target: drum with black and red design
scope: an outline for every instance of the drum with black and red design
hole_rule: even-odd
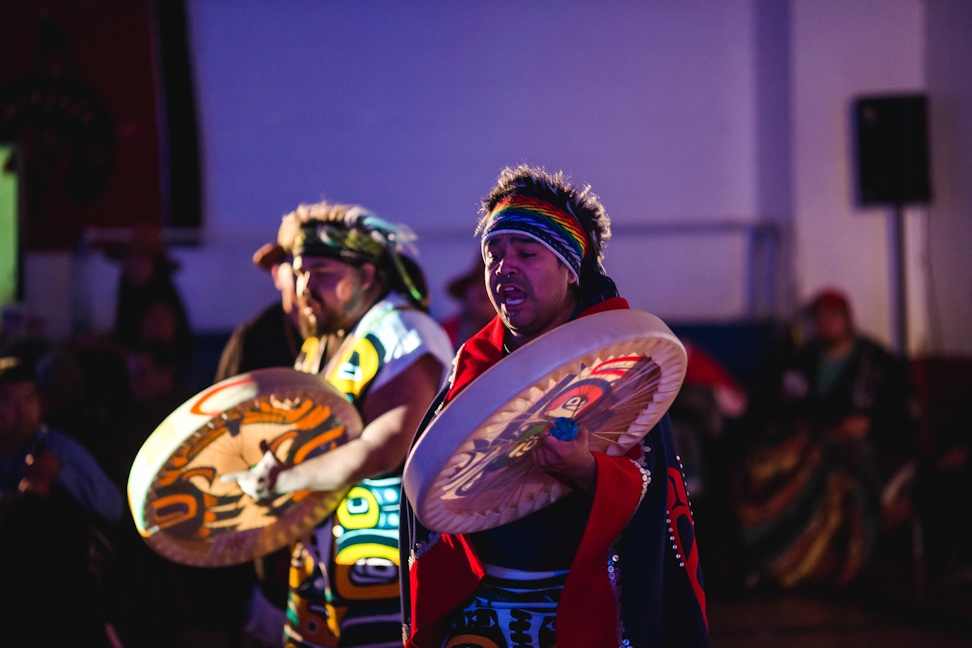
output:
[[[236,482],[220,482],[219,475],[246,470],[257,464],[269,448],[284,465],[295,465],[333,449],[358,436],[363,426],[359,414],[348,400],[322,377],[288,368],[268,368],[246,373],[221,381],[186,401],[163,421],[141,447],[133,463],[128,482],[129,501],[136,527],[147,543],[160,555],[182,564],[215,567],[242,563],[272,552],[305,535],[334,511],[349,489],[323,492],[304,491],[282,494],[269,501],[257,501],[244,493]]]

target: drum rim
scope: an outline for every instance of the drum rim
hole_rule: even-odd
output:
[[[428,512],[431,492],[442,469],[472,434],[506,404],[528,389],[531,383],[508,380],[510,371],[529,376],[534,385],[560,368],[600,350],[649,338],[668,344],[676,359],[662,370],[677,372],[676,385],[664,399],[664,406],[658,408],[655,424],[665,415],[684,381],[687,359],[685,348],[667,325],[657,315],[637,309],[619,309],[592,314],[564,324],[525,345],[486,370],[450,401],[432,421],[421,437],[415,443],[406,460],[403,475],[403,490],[420,522]],[[485,409],[491,410],[474,424],[464,426],[470,431],[460,440],[446,444],[441,437],[432,441],[429,432],[438,427],[455,427],[456,419],[469,418],[468,401],[477,398],[490,400]],[[565,360],[550,361],[550,350],[562,347],[571,349],[570,357]],[[418,467],[419,462],[430,468],[431,477],[424,479],[424,469]],[[476,393],[485,390],[486,396]]]
[[[177,562],[195,565],[220,566],[243,562],[256,556],[238,557],[228,561],[214,560],[215,546],[200,540],[198,555],[186,550],[191,541],[171,537],[162,530],[149,528],[146,508],[151,500],[151,489],[161,471],[181,447],[207,424],[222,414],[251,400],[265,397],[278,390],[304,389],[322,392],[333,414],[344,424],[348,441],[360,435],[363,425],[360,414],[345,396],[319,374],[313,374],[286,367],[272,367],[239,374],[209,386],[188,399],[167,416],[146,439],[136,455],[129,473],[127,488],[129,506],[137,531],[157,553]],[[275,535],[281,532],[271,524],[261,528],[233,532],[253,539],[247,543],[245,538],[238,538],[237,545],[256,547],[264,542],[266,534]],[[341,499],[339,491],[306,494],[299,505],[309,513],[333,498]],[[193,412],[193,407],[223,390],[236,389],[235,393],[225,395],[225,401],[232,404],[203,413]]]

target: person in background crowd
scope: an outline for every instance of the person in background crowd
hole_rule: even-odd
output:
[[[732,467],[730,436],[732,425],[738,423],[748,408],[749,397],[745,389],[723,365],[698,344],[682,337],[687,354],[686,378],[669,410],[674,437],[679,451],[688,494],[692,498],[694,521],[699,535],[706,538],[706,558],[707,592],[712,592],[735,579],[739,549],[739,533],[730,495]]]
[[[0,591],[1,595],[0,634],[5,645],[73,645],[110,646],[113,633],[105,604],[102,569],[111,545],[106,540],[109,529],[120,521],[124,510],[124,498],[92,455],[76,440],[43,424],[43,408],[34,366],[16,353],[0,356]]]
[[[895,477],[913,469],[917,439],[917,413],[906,363],[855,328],[849,298],[837,289],[826,289],[815,295],[808,305],[809,336],[777,373],[768,403],[762,403],[763,436],[749,451],[736,483],[735,496],[743,538],[754,562],[750,582],[785,588],[811,585],[839,588],[853,583],[871,561],[881,532],[900,524],[910,507]]]
[[[737,419],[744,414],[748,406],[748,394],[736,380],[716,359],[695,343],[682,339],[687,355],[686,375],[683,384],[670,409],[674,432],[679,448],[689,491],[697,501],[706,490],[711,472],[722,468],[710,464],[719,462],[723,456],[722,438],[725,419]]]

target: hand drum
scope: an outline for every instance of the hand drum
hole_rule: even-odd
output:
[[[285,367],[256,370],[219,382],[194,396],[169,415],[146,440],[134,460],[128,482],[129,502],[138,532],[157,553],[171,560],[190,565],[215,567],[241,563],[272,552],[307,533],[337,507],[347,490],[328,492],[303,491],[281,495],[271,501],[259,502],[244,494],[237,484],[220,482],[219,475],[248,469],[262,458],[261,442],[265,442],[285,465],[294,465],[332,449],[361,434],[361,418],[348,399],[321,377]]]
[[[658,317],[638,310],[616,310],[586,316],[563,325],[516,350],[479,376],[445,406],[415,445],[406,462],[403,480],[405,492],[421,523],[438,532],[467,533],[491,528],[520,518],[558,500],[570,490],[561,482],[534,468],[531,452],[546,430],[558,438],[569,437],[575,424],[588,428],[590,449],[620,456],[637,444],[665,414],[681,387],[686,369],[686,349]]]

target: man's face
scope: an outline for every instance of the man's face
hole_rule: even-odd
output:
[[[366,311],[365,291],[374,279],[375,267],[367,263],[360,266],[355,266],[330,258],[298,256],[293,260],[302,336],[307,337],[317,337],[349,330]]]
[[[566,266],[546,247],[532,238],[514,233],[502,233],[491,238],[486,244],[486,282],[491,302],[509,331],[521,342],[526,342],[568,321],[577,305],[571,285],[577,283]]]
[[[812,322],[814,337],[825,346],[837,345],[852,336],[849,318],[844,309],[836,306],[823,305],[817,307],[814,312]]]
[[[41,400],[37,384],[32,380],[23,381],[0,384],[0,443],[9,449],[15,449],[28,440],[40,423],[42,412]]]

